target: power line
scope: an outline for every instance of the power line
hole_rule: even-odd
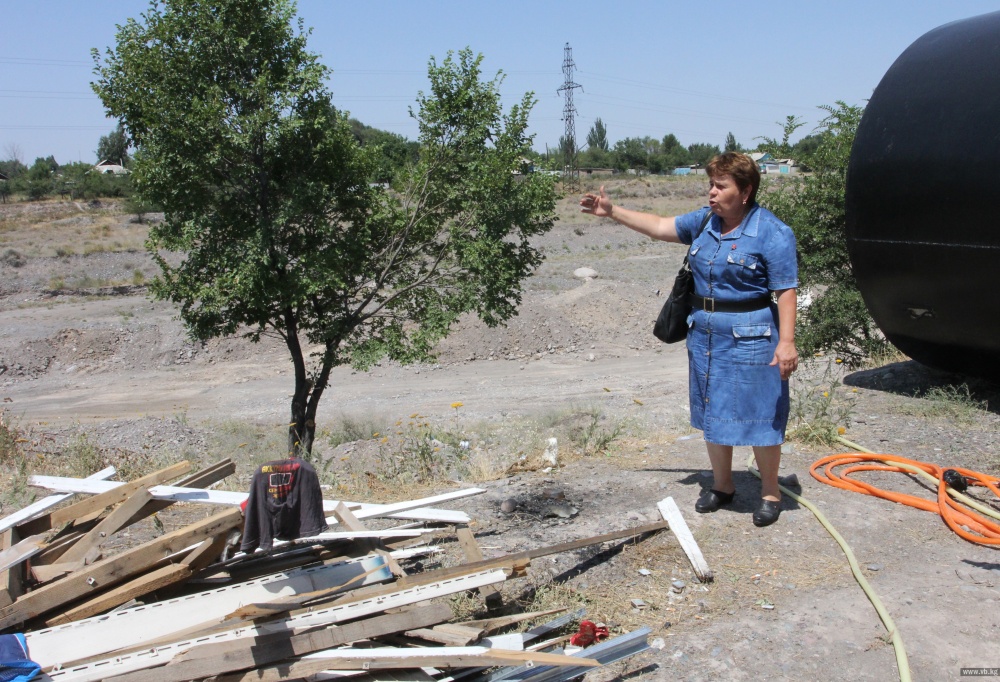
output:
[[[29,66],[64,66],[81,67],[83,66],[92,67],[94,62],[88,62],[68,60],[33,58],[11,57],[6,57],[0,56],[0,64],[24,65]]]
[[[627,85],[668,92],[691,95],[724,101],[749,104],[778,107],[786,109],[792,109],[814,111],[815,107],[811,108],[775,102],[771,100],[754,100],[727,96],[712,92],[700,91],[673,87],[660,84],[654,84],[630,79],[591,73],[593,72],[580,71],[592,79],[605,81],[620,85]]]

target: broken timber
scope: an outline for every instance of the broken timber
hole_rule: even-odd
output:
[[[432,505],[486,492],[478,488],[469,488],[420,499],[390,504],[345,503],[355,508],[354,513],[359,518],[386,517],[454,523],[467,523],[471,520],[466,513],[428,508]],[[247,498],[249,494],[241,492],[205,490],[175,486],[158,485],[150,488],[150,492],[157,500],[172,500],[178,502],[195,502],[227,506],[240,506]],[[115,482],[51,476],[34,475],[29,478],[30,485],[61,492],[100,494],[126,484]],[[324,500],[324,510],[331,513],[340,502],[333,500]]]
[[[60,580],[23,595],[12,604],[0,610],[0,630],[25,622],[62,605],[116,584],[146,570],[163,557],[186,547],[191,543],[241,525],[243,515],[238,508],[222,512],[197,523],[167,534],[137,547],[89,566],[86,571],[78,571]]]
[[[62,669],[49,671],[49,677],[54,682],[96,682],[113,676],[166,664],[177,655],[197,645],[239,639],[248,640],[257,637],[333,624],[364,617],[427,600],[477,588],[481,585],[503,581],[506,577],[502,571],[486,571],[445,581],[438,584],[403,589],[376,599],[366,598],[291,616],[285,619],[253,624],[241,622],[223,631],[144,648],[128,653],[116,653],[110,658],[68,666],[71,660],[68,656],[58,655],[64,661]],[[94,644],[91,633],[77,630],[74,634],[85,641],[81,645]],[[37,656],[29,633],[26,637],[33,660]],[[83,627],[91,621],[83,621],[63,627],[70,628]],[[160,611],[158,615],[163,618],[172,617]],[[118,615],[114,613],[100,618]]]
[[[453,615],[447,604],[434,604],[393,614],[377,616],[335,627],[297,635],[285,633],[254,638],[250,641],[236,640],[194,646],[176,657],[167,665],[113,677],[114,682],[178,682],[237,671],[280,662],[288,658],[301,656],[364,639],[390,634],[411,628],[421,628],[444,622]]]
[[[662,516],[669,524],[671,530],[689,559],[696,574],[701,581],[710,582],[714,579],[714,575],[707,563],[691,532],[672,497],[668,497],[658,503],[658,508]]]

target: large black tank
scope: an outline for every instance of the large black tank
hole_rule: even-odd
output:
[[[859,125],[848,168],[846,201],[848,248],[860,290],[873,317],[887,338],[902,351],[923,365],[1000,379],[1000,11],[944,25],[919,38],[897,59],[876,88]]]

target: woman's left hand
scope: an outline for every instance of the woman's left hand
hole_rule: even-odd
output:
[[[788,380],[791,374],[797,369],[798,361],[798,354],[794,342],[786,341],[779,341],[773,358],[770,364],[772,366],[778,366],[780,374],[781,380]]]

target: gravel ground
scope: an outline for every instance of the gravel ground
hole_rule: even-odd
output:
[[[588,679],[751,680],[755,679],[886,680],[899,677],[885,629],[852,577],[842,553],[806,508],[787,498],[778,524],[758,530],[749,521],[760,491],[755,478],[741,471],[736,505],[713,514],[697,515],[692,504],[710,481],[701,435],[686,426],[686,353],[682,347],[660,345],[650,334],[651,324],[683,255],[683,250],[650,242],[605,222],[577,216],[570,198],[560,208],[563,219],[540,242],[548,258],[529,283],[521,313],[505,328],[493,331],[468,319],[442,344],[437,364],[407,367],[387,362],[364,373],[338,368],[318,419],[321,425],[372,418],[391,425],[416,413],[438,429],[496,434],[493,455],[537,460],[549,436],[574,425],[557,421],[598,413],[600,429],[629,424],[605,452],[583,456],[569,440],[560,440],[561,464],[549,471],[516,469],[482,484],[487,493],[455,504],[477,519],[473,527],[487,556],[581,538],[658,520],[657,501],[674,497],[717,578],[700,585],[671,533],[534,561],[528,579],[505,587],[510,599],[580,603],[619,630],[649,625],[653,651]],[[148,301],[133,281],[136,270],[152,275],[151,265],[140,252],[103,252],[71,256],[30,255],[25,229],[9,227],[27,211],[0,215],[0,255],[11,249],[27,255],[21,266],[0,265],[0,396],[6,418],[31,432],[37,448],[55,459],[83,437],[110,457],[143,465],[187,456],[204,462],[235,454],[246,463],[279,447],[292,383],[285,349],[270,339],[254,345],[237,340],[190,344],[170,306]],[[808,476],[811,463],[835,449],[793,441],[785,445],[782,475],[796,474],[802,495],[817,505],[852,546],[866,575],[897,622],[915,680],[959,679],[961,667],[1000,666],[1000,562],[996,550],[962,541],[933,514],[825,486]],[[804,410],[815,409],[825,389],[847,410],[845,437],[872,450],[999,475],[997,389],[978,380],[941,374],[907,361],[855,372],[821,358],[798,374],[792,389]],[[663,185],[632,180],[611,189],[626,206],[670,213],[700,205],[703,186],[694,182]],[[379,438],[321,447],[341,481],[376,464],[388,450]],[[933,499],[935,494],[901,474],[870,474],[867,479]],[[593,267],[598,277],[583,281],[572,274],[579,267]],[[100,286],[51,288],[52,281],[82,281]],[[121,215],[108,238],[133,226]],[[90,207],[59,207],[59,221],[71,208],[85,216]],[[40,221],[34,230],[65,230]],[[368,492],[388,496],[391,484]],[[642,599],[646,607],[631,609],[631,599]]]

